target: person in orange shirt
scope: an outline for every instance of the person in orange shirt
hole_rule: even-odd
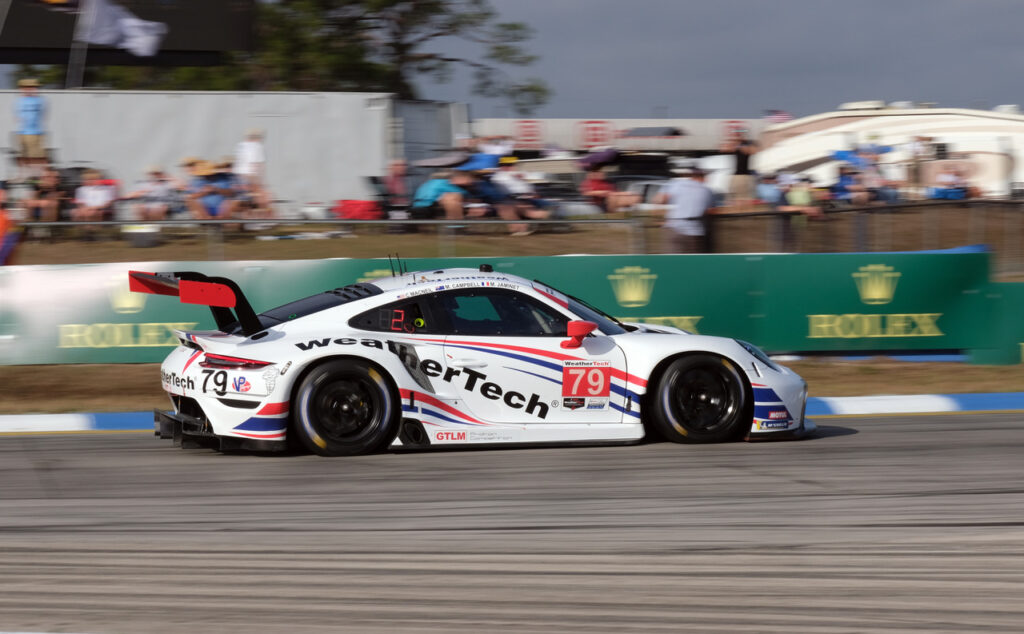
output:
[[[21,235],[21,231],[16,227],[16,223],[9,213],[6,207],[6,185],[0,182],[0,265],[5,265],[13,263],[15,251],[20,241]]]

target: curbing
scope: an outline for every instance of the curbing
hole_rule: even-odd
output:
[[[971,412],[993,412],[1024,411],[1024,392],[941,395],[884,395],[860,397],[808,397],[806,417],[863,416]],[[6,415],[0,416],[0,434],[29,434],[40,433],[85,432],[153,431],[153,411],[137,412]]]

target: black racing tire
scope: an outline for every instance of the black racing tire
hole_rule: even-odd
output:
[[[391,383],[384,373],[369,363],[355,359],[339,359],[324,363],[311,370],[302,381],[295,395],[293,410],[294,414],[292,429],[303,445],[312,452],[324,456],[344,456],[370,453],[386,446],[396,437],[401,417],[400,403]]]
[[[678,358],[671,362],[662,373],[652,394],[650,424],[656,432],[669,441],[684,443],[709,443],[735,440],[749,431],[752,422],[751,401],[746,382],[736,364],[722,357],[708,354],[696,354]]]

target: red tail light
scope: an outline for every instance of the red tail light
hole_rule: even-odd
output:
[[[204,359],[199,363],[200,367],[222,369],[249,370],[261,368],[270,365],[270,362],[207,353]]]

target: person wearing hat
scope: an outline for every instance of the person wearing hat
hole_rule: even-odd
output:
[[[218,169],[217,165],[210,161],[199,161],[191,167],[192,178],[186,190],[187,207],[194,217],[201,220],[214,219],[227,219],[233,215],[237,205],[230,183],[224,177],[223,167]]]
[[[44,144],[44,133],[43,122],[45,111],[45,103],[42,97],[38,95],[39,82],[35,79],[27,78],[19,81],[18,85],[21,90],[21,96],[17,98],[15,106],[18,127],[17,131],[19,147],[18,159],[19,171],[19,178],[23,179],[37,174],[38,168],[47,160]]]
[[[714,192],[704,184],[704,172],[697,168],[690,167],[673,170],[676,176],[665,184],[655,198],[656,204],[668,205],[663,224],[666,247],[666,251],[672,253],[701,253],[707,251],[705,218],[714,208]]]
[[[148,221],[158,221],[166,219],[168,213],[177,200],[176,188],[171,180],[161,167],[157,165],[153,165],[148,168],[144,179],[137,184],[135,190],[126,195],[126,199],[134,200],[136,204],[133,207],[134,214],[139,220]]]

